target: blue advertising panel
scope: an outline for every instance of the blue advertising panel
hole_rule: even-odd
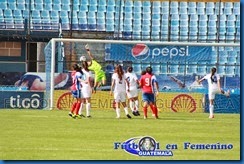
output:
[[[46,108],[48,104],[47,102],[44,98],[44,92],[38,92],[20,91],[3,91],[5,92],[0,92],[0,109],[4,108],[13,109],[41,109]]]
[[[194,62],[201,61],[210,60],[211,56],[212,47],[210,46],[172,46],[154,45],[138,44],[134,45],[112,44],[111,45],[106,51],[106,60],[120,60],[124,61],[125,60],[135,62],[139,61],[152,62]]]
[[[226,96],[220,94],[216,94],[215,96],[214,105],[214,112],[217,113],[240,113],[240,94],[231,94],[229,98],[226,98]],[[209,113],[209,101],[208,94],[206,94],[205,97],[205,112],[208,113]]]

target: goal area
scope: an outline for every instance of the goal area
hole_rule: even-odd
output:
[[[77,39],[52,38],[45,48],[45,56],[46,86],[45,97],[49,102],[49,109],[54,109],[58,107],[57,103],[58,99],[53,92],[56,90],[55,85],[55,74],[60,73],[70,73],[72,70],[72,65],[76,63],[79,64],[79,60],[81,56],[85,56],[89,59],[84,46],[89,43],[90,50],[97,61],[101,64],[104,71],[106,72],[107,82],[106,86],[103,86],[102,90],[107,92],[110,88],[111,76],[114,70],[114,67],[118,64],[122,64],[125,71],[128,66],[132,66],[134,71],[139,77],[141,73],[146,67],[151,66],[155,75],[160,78],[160,91],[171,92],[178,89],[182,89],[176,81],[180,81],[185,85],[184,89],[189,89],[190,83],[197,76],[203,76],[210,72],[211,67],[216,67],[218,72],[221,76],[223,88],[240,88],[240,81],[232,79],[234,78],[240,78],[240,43],[225,43],[175,42],[140,41],[116,40]],[[67,84],[67,86],[62,93],[69,92],[69,87]],[[104,99],[109,99],[105,95]]]

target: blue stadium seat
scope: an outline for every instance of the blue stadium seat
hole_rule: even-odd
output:
[[[19,18],[15,18],[14,21],[14,27],[17,29],[24,29],[24,19],[20,17]]]
[[[187,74],[193,74],[197,73],[197,65],[192,64],[194,65],[189,64],[187,68]]]
[[[205,65],[198,65],[197,68],[197,74],[200,75],[205,75],[207,72],[207,66]]]
[[[214,12],[215,6],[214,2],[206,2],[206,14],[208,15],[212,15],[216,12]]]
[[[97,5],[91,4],[90,4],[88,8],[89,12],[97,12],[98,10],[98,9]]]
[[[42,21],[40,17],[32,17],[32,25],[34,30],[42,30]]]
[[[44,9],[43,7],[44,10],[53,11],[52,8],[52,3],[47,3],[45,4],[44,5]]]
[[[12,18],[13,16],[12,10],[10,9],[6,9],[2,12],[4,12],[4,17],[7,18]]]
[[[197,10],[197,14],[200,15],[204,15],[205,13],[205,2],[197,2],[196,6]]]
[[[79,20],[78,24],[79,22],[79,29],[83,31],[87,31],[88,29],[87,20],[86,16],[85,18],[81,18],[77,19]]]
[[[154,63],[151,65],[153,72],[153,73],[157,75],[161,73],[161,63]]]
[[[69,30],[70,28],[70,23],[68,17],[61,17],[61,23],[62,21],[61,26],[62,30]]]
[[[62,4],[61,0],[53,0],[53,4],[57,4],[61,5]]]
[[[77,18],[77,16],[75,16],[72,18],[72,24],[71,24],[72,30],[79,30],[79,19]],[[71,22],[70,22],[71,23]]]
[[[14,18],[15,18],[20,19],[18,18],[23,18],[22,13],[22,11],[21,10],[17,10],[17,9],[13,11],[13,14]]]
[[[94,17],[88,17],[87,24],[88,22],[88,30],[92,31],[96,31],[97,30],[96,25],[96,18]],[[88,13],[88,15],[89,15],[89,14]]]
[[[188,2],[188,14],[191,15],[195,15],[197,13],[196,10],[196,2]]]
[[[171,65],[173,64],[169,65],[169,73],[172,74],[178,74],[178,72],[179,66],[177,65]]]
[[[70,0],[61,0],[62,5],[71,5],[71,4]]]
[[[42,11],[43,9],[43,4],[40,4],[38,3],[34,5],[36,11],[37,10]]]
[[[234,76],[235,74],[235,66],[226,66],[225,70],[226,70],[225,74],[230,76]]]
[[[181,64],[182,65],[179,65],[178,73],[181,74],[185,74],[187,67],[186,66]]]
[[[51,10],[61,11],[61,5],[59,4],[53,4],[53,9]]]
[[[8,8],[12,10],[16,10],[17,8],[17,7],[15,2],[8,2]]]
[[[236,15],[240,15],[240,2],[234,2],[233,6],[234,4],[233,9],[233,14]]]
[[[139,63],[133,63],[132,62],[133,72],[135,72],[135,73],[140,75],[142,70],[141,68],[141,64]]]
[[[227,15],[231,15],[232,14],[233,4],[232,2],[224,2],[224,14]]]
[[[187,7],[188,9],[188,5],[187,2],[179,2],[179,14],[186,14],[189,12],[186,10],[188,10]]]
[[[61,9],[63,11],[71,11],[70,6],[69,4],[62,4]]]
[[[52,4],[52,0],[44,0],[44,4]]]
[[[8,6],[6,1],[1,1],[0,4],[0,9],[4,10],[8,9]]]

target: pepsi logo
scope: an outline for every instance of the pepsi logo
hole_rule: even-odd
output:
[[[144,60],[148,58],[150,54],[150,50],[148,46],[144,44],[137,44],[132,48],[131,53],[132,51],[132,55],[135,59],[140,60]]]

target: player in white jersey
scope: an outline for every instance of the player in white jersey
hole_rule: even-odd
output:
[[[91,77],[92,77],[91,73],[88,68],[88,65],[86,61],[82,61],[82,70],[84,74],[83,77],[84,82],[81,82],[82,88],[82,92],[84,99],[84,101],[83,102],[86,103],[86,117],[89,118],[91,117],[90,113],[91,103],[90,105],[91,100],[92,90],[91,81]],[[84,115],[82,113],[83,107],[83,103],[82,103],[80,107],[79,114],[80,116],[84,117]]]
[[[209,100],[210,104],[209,105],[209,110],[210,114],[209,118],[214,118],[214,104],[215,94],[223,94],[228,97],[230,96],[230,92],[229,89],[226,93],[222,88],[221,90],[220,77],[218,73],[217,75],[217,69],[214,67],[213,67],[210,74],[208,74],[198,81],[200,84],[203,80],[207,80],[208,84],[208,88]]]
[[[127,96],[129,99],[129,105],[132,111],[133,115],[138,116],[140,115],[139,110],[137,109],[139,109],[138,92],[139,81],[136,75],[133,71],[133,68],[132,67],[128,67],[127,69],[127,73],[125,74],[126,78],[129,83],[129,92],[127,92]]]
[[[126,102],[126,84],[129,85],[128,81],[126,79],[123,69],[121,65],[117,65],[115,69],[115,71],[112,76],[112,81],[110,94],[111,96],[114,91],[114,99],[116,103],[116,113],[117,117],[115,118],[120,118],[120,102],[124,108],[125,113],[128,118],[131,118],[130,114],[129,116],[128,108]],[[129,91],[128,87],[127,90],[128,91]]]

